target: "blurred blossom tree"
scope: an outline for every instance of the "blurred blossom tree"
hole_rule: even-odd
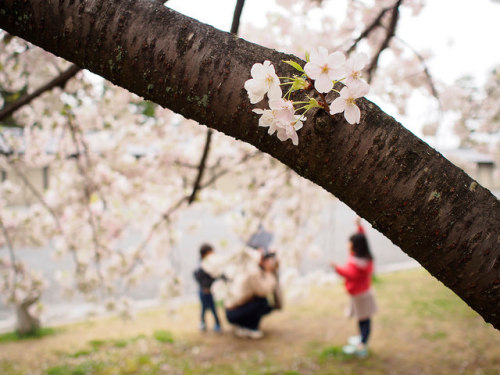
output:
[[[158,2],[123,0],[112,3],[62,2],[60,8],[41,0],[6,0],[1,10],[0,85],[1,169],[16,177],[0,183],[0,244],[7,250],[0,260],[2,294],[19,309],[19,330],[28,331],[40,324],[32,310],[40,299],[45,283],[16,258],[16,249],[26,245],[50,245],[58,255],[71,255],[75,270],[60,279],[69,291],[79,291],[92,300],[106,300],[108,305],[128,314],[130,305],[125,292],[152,268],[164,267],[164,293],[169,296],[179,292],[180,279],[174,266],[168,263],[168,253],[178,239],[174,224],[180,213],[190,209],[192,202],[200,202],[215,212],[234,212],[236,206],[246,215],[233,214],[233,231],[245,239],[262,223],[276,235],[285,268],[297,268],[306,248],[312,252],[323,204],[335,194],[453,290],[489,322],[499,329],[500,273],[500,204],[491,194],[366,99],[356,99],[361,111],[360,125],[348,125],[340,115],[329,116],[319,110],[312,110],[299,133],[299,146],[277,140],[260,127],[243,88],[254,63],[271,60],[280,76],[295,73],[283,60],[301,62],[299,58],[254,45],[176,13]],[[246,25],[245,37],[263,45],[300,56],[319,45],[346,53],[365,52],[370,60],[363,72],[375,95],[393,104],[404,115],[413,91],[422,90],[458,116],[463,143],[470,139],[471,131],[499,132],[498,97],[498,72],[494,73],[483,88],[463,84],[446,88],[426,68],[426,54],[415,52],[396,36],[401,9],[405,8],[417,16],[423,6],[423,0],[348,1],[344,18],[324,11],[332,1],[276,1],[281,7],[264,29]],[[50,166],[50,185],[42,191],[30,182],[25,169]],[[7,205],[22,189],[30,192],[31,202],[22,210]],[[216,184],[221,178],[231,182],[231,189],[220,190]],[[193,119],[221,132],[203,131]],[[80,67],[104,77],[108,82],[91,76]],[[432,132],[437,128],[428,124],[425,131]],[[58,58],[34,45],[67,59]]]

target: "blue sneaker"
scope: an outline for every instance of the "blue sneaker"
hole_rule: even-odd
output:
[[[364,348],[358,348],[355,353],[358,358],[366,358],[368,355],[368,351],[366,347],[362,347]]]
[[[213,329],[215,333],[216,332],[221,332],[221,328],[219,324],[216,324]]]
[[[347,355],[350,356],[355,356],[358,358],[366,358],[368,355],[368,349],[363,345],[357,344],[359,345],[347,345],[342,348],[342,352]]]

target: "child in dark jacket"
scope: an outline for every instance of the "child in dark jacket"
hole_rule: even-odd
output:
[[[357,319],[360,333],[360,337],[352,337],[350,340],[350,345],[344,347],[344,352],[357,355],[363,357],[367,355],[367,345],[371,329],[371,318],[375,313],[377,309],[375,297],[371,289],[371,281],[373,270],[373,259],[365,236],[363,232],[358,232],[350,237],[349,247],[350,253],[347,263],[343,266],[339,266],[332,261],[331,266],[339,275],[345,279],[345,287],[351,298],[349,309],[349,316],[353,316]]]
[[[200,330],[205,331],[206,327],[205,314],[207,310],[211,311],[214,317],[215,322],[214,329],[215,333],[221,330],[219,317],[218,317],[215,304],[211,290],[211,287],[216,278],[211,275],[203,269],[203,264],[207,259],[208,257],[212,255],[214,251],[211,245],[207,244],[203,244],[200,248],[200,257],[201,259],[200,266],[195,270],[193,275],[199,286],[199,294],[201,305],[201,311]]]

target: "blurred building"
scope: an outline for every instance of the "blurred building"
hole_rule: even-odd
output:
[[[453,150],[450,150],[443,153],[445,157],[468,173],[473,178],[481,185],[492,191],[500,191],[500,184],[499,171],[494,160],[490,155],[471,149],[457,149]]]

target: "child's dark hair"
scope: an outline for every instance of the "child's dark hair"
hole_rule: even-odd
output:
[[[370,251],[367,240],[365,235],[361,233],[356,233],[350,237],[350,240],[353,246],[353,251],[355,256],[360,258],[373,259],[373,257]]]
[[[204,244],[202,244],[200,248],[200,257],[203,258],[211,251],[213,251],[213,247],[210,245],[206,243]]]

